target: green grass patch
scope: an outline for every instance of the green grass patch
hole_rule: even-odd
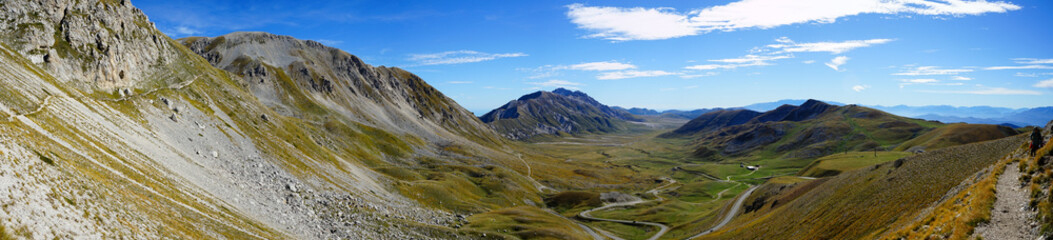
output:
[[[800,171],[799,176],[818,177],[824,177],[837,175],[843,172],[849,171],[891,161],[911,155],[910,153],[904,152],[895,152],[879,151],[877,152],[850,152],[846,154],[834,154],[823,157],[816,160],[805,168]]]

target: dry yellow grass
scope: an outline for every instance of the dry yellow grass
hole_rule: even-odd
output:
[[[1001,159],[1016,147],[1023,137],[1013,137],[998,140],[946,148],[908,157],[904,159],[847,172],[829,179],[797,198],[784,203],[780,200],[772,211],[751,217],[740,217],[722,230],[703,238],[708,239],[874,239],[912,223],[913,219],[960,183]]]
[[[967,239],[973,232],[977,224],[990,221],[991,211],[996,200],[995,195],[995,187],[999,177],[1005,170],[1008,164],[1016,160],[1007,158],[996,165],[993,171],[965,190],[960,192],[950,199],[941,203],[932,211],[921,219],[891,235],[883,237],[886,239],[922,239],[934,236],[940,236],[947,239]]]

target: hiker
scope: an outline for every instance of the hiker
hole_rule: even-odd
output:
[[[1037,150],[1043,146],[1043,140],[1044,140],[1040,131],[1038,127],[1034,128],[1033,129],[1031,136],[1031,141],[1030,156],[1035,156]]]

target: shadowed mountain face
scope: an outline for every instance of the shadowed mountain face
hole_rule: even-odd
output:
[[[872,109],[854,105],[837,106],[814,100],[807,100],[801,106],[783,105],[773,110],[762,113],[744,109],[734,110],[719,110],[704,114],[673,131],[662,135],[662,137],[691,137],[697,139],[698,146],[695,155],[703,157],[733,156],[763,153],[771,157],[804,158],[817,157],[835,152],[857,150],[887,149],[921,134],[940,124],[896,116]]]
[[[491,126],[504,136],[512,139],[523,140],[540,135],[550,135],[592,133],[606,133],[624,129],[625,121],[634,121],[638,120],[630,113],[604,105],[582,92],[560,88],[551,92],[540,91],[525,95],[485,114],[480,119]]]

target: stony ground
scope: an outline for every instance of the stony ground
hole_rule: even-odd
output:
[[[1028,204],[1029,198],[1027,189],[1021,187],[1019,180],[1021,174],[1016,162],[1006,167],[1005,171],[999,178],[996,187],[996,201],[992,210],[990,223],[978,226],[975,230],[975,235],[987,239],[1002,239],[1006,240],[1015,239],[1036,239],[1035,228],[1038,225],[1032,220],[1034,213],[1028,209]]]

